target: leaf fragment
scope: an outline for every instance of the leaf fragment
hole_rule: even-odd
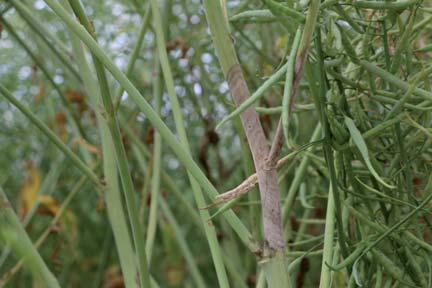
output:
[[[379,182],[386,187],[390,189],[394,189],[396,187],[386,183],[378,174],[372,164],[370,160],[369,153],[367,146],[363,138],[361,133],[356,126],[353,120],[346,116],[344,117],[345,123],[350,133],[352,139],[354,143],[359,150],[364,161],[367,167],[370,172],[378,182]]]

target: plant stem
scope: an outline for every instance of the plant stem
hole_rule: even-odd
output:
[[[333,239],[334,237],[335,211],[334,200],[332,188],[330,185],[328,196],[326,214],[326,219],[324,237],[324,241],[323,254],[321,268],[320,288],[327,288],[331,287],[331,278],[332,272],[329,266],[333,264],[333,251],[334,243]]]
[[[104,178],[106,182],[106,189],[104,194],[108,216],[113,232],[115,242],[117,249],[123,277],[127,288],[137,288],[136,276],[137,270],[135,258],[127,220],[122,203],[122,197],[118,181],[118,175],[115,163],[115,155],[112,140],[106,123],[99,110],[96,110],[96,118],[102,144],[103,166]],[[71,40],[75,57],[82,76],[84,87],[94,107],[100,107],[101,103],[99,87],[85,56],[85,52],[79,39],[75,34],[70,33]],[[72,10],[67,0],[61,0],[61,4],[67,9]]]
[[[2,188],[0,186],[0,238],[7,243],[13,253],[18,258],[23,260],[25,266],[32,272],[34,279],[38,280],[43,287],[54,288],[61,288],[57,280],[47,266],[31,241],[28,235],[22,226],[17,216],[11,207],[11,205],[6,196]],[[1,282],[0,286],[4,286]]]
[[[148,262],[151,263],[151,260],[153,249],[154,240],[156,232],[156,228],[158,217],[158,205],[160,190],[161,163],[162,153],[162,143],[160,135],[157,131],[154,135],[153,151],[152,156],[152,168],[151,191],[151,201],[150,206],[149,219],[147,228],[146,249],[146,253],[148,258]],[[156,56],[155,58],[154,73],[155,78],[153,82],[153,93],[156,113],[157,112],[161,111],[162,99],[161,83],[160,78],[160,64]]]
[[[159,204],[163,213],[172,227],[176,233],[176,238],[180,247],[191,270],[191,273],[196,285],[195,287],[203,288],[207,286],[206,285],[204,280],[198,268],[195,260],[192,254],[185,238],[183,237],[181,229],[176,220],[172,212],[166,202],[163,198],[160,198]]]
[[[260,189],[264,236],[264,256],[268,258],[263,262],[268,284],[272,287],[287,287],[290,283],[286,267],[284,249],[285,245],[283,235],[278,182],[276,167],[267,161],[270,152],[264,132],[257,113],[253,108],[247,108],[240,116],[250,148],[258,178],[259,188]],[[204,0],[204,7],[209,28],[212,35],[214,47],[224,74],[230,88],[231,93],[237,106],[238,106],[249,98],[250,94],[240,66],[236,54],[229,31],[228,24],[224,15],[224,8],[220,1]]]
[[[241,114],[241,119],[252,154],[258,178],[262,204],[264,233],[265,245],[269,247],[270,252],[274,251],[283,250],[284,246],[280,208],[280,200],[276,169],[267,165],[266,161],[269,151],[265,135],[257,114],[253,108],[249,108]],[[204,6],[209,27],[212,35],[213,41],[222,69],[230,87],[231,92],[237,105],[240,105],[249,98],[249,91],[241,70],[228,28],[228,25],[225,20],[222,7],[219,1],[204,0]]]
[[[29,8],[23,1],[14,0],[10,0],[13,6],[18,12],[34,33],[36,33],[53,53],[74,77],[79,83],[81,82],[80,73],[70,64],[72,63],[67,55],[67,50],[65,46],[44,27],[37,18],[33,16],[33,12]],[[60,49],[57,48],[60,47]]]
[[[30,111],[30,109],[25,106],[18,101],[4,86],[0,84],[0,93],[13,105],[18,109],[36,126],[48,137],[48,139],[54,143],[74,164],[80,171],[89,177],[90,180],[96,184],[98,188],[102,188],[102,184],[100,183],[99,179],[95,173],[75,154],[58,138],[58,136]]]
[[[131,54],[129,61],[124,73],[127,77],[131,76],[142,47],[145,34],[147,32],[150,21],[150,4],[148,1],[145,11],[140,28],[138,34],[136,38],[136,42]],[[121,97],[124,91],[123,87],[121,85],[114,94],[114,106],[117,111],[121,101]]]
[[[195,162],[187,151],[179,142],[161,118],[155,112],[133,84],[116,66],[103,51],[92,37],[84,28],[68,15],[66,11],[53,0],[44,0],[47,4],[64,22],[87,46],[96,57],[102,62],[106,69],[110,71],[113,76],[120,84],[139,108],[143,112],[158,131],[165,143],[167,143],[180,161],[197,181],[200,185],[209,195],[213,201],[218,194],[216,189]],[[224,215],[239,237],[253,252],[257,252],[259,249],[257,245],[253,240],[249,232],[231,210],[224,214]]]
[[[188,151],[190,150],[187,136],[185,128],[183,124],[183,119],[178,99],[175,92],[174,83],[168,58],[164,36],[161,18],[158,5],[155,0],[150,0],[153,18],[155,24],[157,47],[158,45],[158,53],[171,105],[176,127],[181,145]],[[215,229],[213,224],[210,220],[209,211],[201,209],[200,214],[201,218],[210,248],[220,287],[229,287],[228,279],[222,257],[222,253],[218,242]],[[188,174],[195,200],[198,207],[205,207],[206,204],[200,187],[190,172]]]
[[[0,20],[8,32],[22,47],[26,52],[30,58],[34,61],[35,65],[39,68],[48,81],[52,86],[59,96],[62,103],[67,109],[68,114],[72,117],[72,122],[74,126],[73,126],[76,130],[79,137],[86,138],[85,132],[81,125],[77,114],[73,109],[72,105],[68,101],[65,95],[58,84],[56,84],[53,78],[44,64],[40,59],[30,48],[27,44],[25,40],[20,37],[14,30],[13,28],[5,18],[0,14]]]
[[[144,233],[140,222],[134,186],[131,177],[125,149],[122,140],[115,110],[112,101],[104,67],[98,58],[93,53],[92,56],[100,87],[100,92],[104,109],[103,113],[112,138],[117,167],[125,196],[134,245],[138,260],[139,276],[141,287],[150,287],[150,275],[148,269],[144,238]],[[68,0],[75,14],[87,31],[95,36],[91,23],[89,21],[79,0]]]

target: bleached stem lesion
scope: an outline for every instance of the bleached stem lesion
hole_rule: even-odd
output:
[[[219,205],[240,197],[246,194],[254,188],[255,188],[258,183],[258,179],[257,172],[251,175],[240,184],[236,187],[228,191],[217,196],[215,201],[212,206]],[[288,162],[288,161],[293,159],[297,154],[303,151],[303,149],[297,150],[293,152],[278,160],[273,168],[278,169]]]

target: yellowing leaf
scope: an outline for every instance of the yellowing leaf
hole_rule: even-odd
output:
[[[74,213],[69,209],[65,210],[67,211],[63,211],[61,216],[58,221],[58,226],[62,232],[66,234],[71,243],[77,240],[78,236],[77,219]],[[56,199],[51,196],[43,195],[38,197],[40,204],[38,210],[38,214],[47,215],[51,217],[55,218],[59,212],[60,214],[60,203]]]
[[[25,168],[27,171],[27,176],[21,188],[20,195],[20,204],[19,215],[22,220],[28,213],[34,204],[36,200],[38,191],[39,191],[41,183],[41,177],[38,169],[34,166],[33,162],[30,161],[26,163]]]
[[[38,199],[40,201],[40,205],[38,211],[38,213],[46,215],[51,215],[49,216],[55,217],[59,210],[59,205],[58,201],[51,196],[44,195],[40,195]]]

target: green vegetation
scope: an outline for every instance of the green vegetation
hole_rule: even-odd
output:
[[[187,0],[5,0],[0,2],[0,120],[0,287],[258,287],[430,287],[432,283],[432,164],[432,125],[431,56],[432,9],[428,1],[412,0],[383,1]]]

